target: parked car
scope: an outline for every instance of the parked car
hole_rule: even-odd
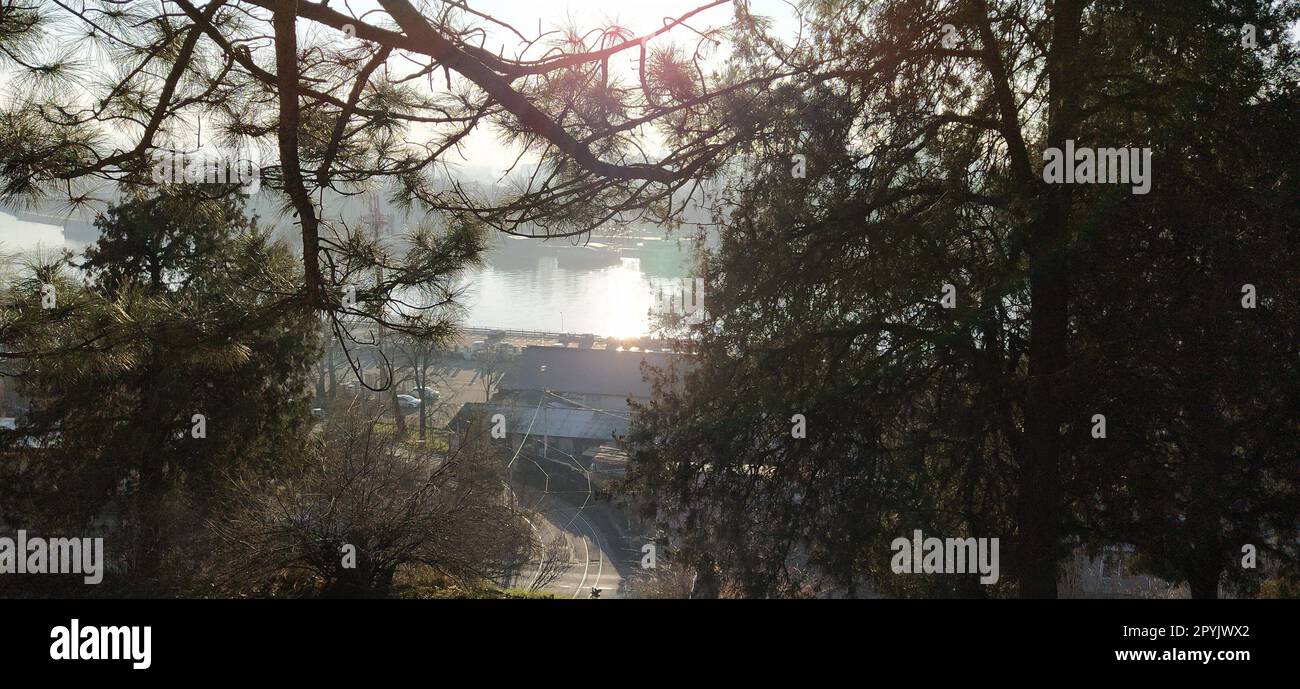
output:
[[[404,394],[400,395],[397,395],[397,402],[401,408],[409,410],[414,410],[419,408],[421,404],[421,400],[411,395]]]
[[[440,393],[435,389],[428,387],[419,387],[414,390],[415,395],[419,397],[422,401],[429,402],[436,402],[440,397]]]

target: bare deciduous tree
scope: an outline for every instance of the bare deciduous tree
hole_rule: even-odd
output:
[[[484,350],[476,354],[478,381],[484,392],[484,402],[490,401],[497,385],[504,376],[507,363],[505,357],[496,351]]]
[[[531,546],[530,530],[524,520],[501,500],[502,463],[488,445],[465,436],[454,451],[443,455],[404,446],[374,422],[369,420],[340,415],[322,431],[313,465],[297,477],[269,486],[236,480],[227,514],[208,523],[221,545],[223,579],[235,592],[290,570],[306,571],[319,581],[322,595],[383,596],[390,592],[394,573],[402,565],[425,565],[447,579],[472,588],[502,576],[525,561]]]

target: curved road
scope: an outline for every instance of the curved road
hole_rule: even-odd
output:
[[[620,518],[610,506],[593,498],[585,475],[569,461],[550,460],[543,462],[530,457],[525,463],[540,480],[529,480],[521,475],[521,482],[528,487],[527,493],[518,485],[519,494],[532,496],[526,500],[541,518],[533,520],[541,538],[548,542],[559,536],[568,544],[570,558],[568,569],[541,590],[560,598],[589,598],[592,586],[601,588],[601,598],[620,598],[624,580],[640,563],[640,549],[616,526]],[[536,577],[535,565],[520,571],[517,579],[524,587]]]

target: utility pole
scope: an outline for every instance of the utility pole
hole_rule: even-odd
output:
[[[548,394],[548,389],[543,381],[542,397],[540,401],[542,405],[543,425],[543,460],[547,460],[549,443],[548,410],[549,405]],[[542,365],[539,372],[544,375],[546,371],[546,366]]]
[[[400,437],[405,429],[404,416],[397,398],[396,366],[389,359],[389,372],[390,400],[394,414],[394,426]],[[377,196],[372,195],[370,199],[370,222],[374,235],[376,246],[380,244],[384,230],[390,223],[390,217],[382,214]],[[379,321],[376,325],[376,344],[379,355],[376,362],[377,367],[382,366],[384,361],[383,350],[384,342],[383,305],[380,304]],[[378,290],[383,281],[383,269],[381,265],[377,265],[375,270],[376,290]]]

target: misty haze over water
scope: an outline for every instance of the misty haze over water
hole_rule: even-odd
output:
[[[595,236],[585,244],[574,245],[572,240],[545,241],[495,236],[482,266],[469,269],[464,279],[461,301],[465,309],[464,326],[555,332],[587,333],[604,336],[629,337],[645,334],[649,327],[649,313],[657,291],[673,289],[679,279],[690,275],[693,257],[692,242],[679,233],[667,238],[642,230],[614,238]],[[80,253],[92,237],[53,225],[17,219],[11,212],[0,212],[0,252],[55,251],[64,247]]]

